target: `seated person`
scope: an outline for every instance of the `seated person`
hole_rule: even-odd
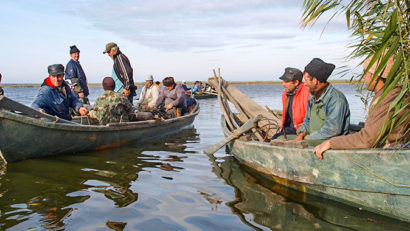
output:
[[[103,125],[108,123],[121,122],[126,122],[130,121],[133,115],[132,106],[127,96],[121,93],[114,92],[115,86],[115,82],[113,78],[109,77],[105,77],[102,83],[104,91],[103,95],[99,96],[95,102],[93,108],[90,112],[90,117],[98,119],[99,124]]]
[[[187,81],[183,80],[181,86],[182,84],[183,89],[184,88],[186,95],[188,92],[191,88],[188,88],[186,84],[186,82]]]
[[[48,66],[49,77],[46,78],[41,86],[37,96],[32,105],[33,108],[40,111],[67,120],[71,120],[70,109],[71,108],[80,113],[80,115],[86,115],[88,111],[80,102],[76,96],[74,96],[70,88],[64,80],[64,67],[61,63]]]
[[[274,135],[271,139],[275,139],[284,134],[287,139],[287,135],[296,135],[296,131],[302,124],[306,114],[307,103],[309,98],[310,94],[309,90],[306,85],[302,82],[303,78],[303,73],[299,69],[287,67],[284,74],[279,78],[283,81],[282,85],[285,89],[282,94],[282,104],[283,108],[282,113],[282,122],[281,131]]]
[[[144,87],[142,88],[141,93],[139,99],[137,103],[137,107],[143,106],[141,107],[144,109],[148,108],[152,108],[154,107],[159,95],[159,91],[157,87],[153,85],[154,81],[153,76],[149,74],[146,79],[146,82]]]
[[[195,81],[194,86],[192,88],[191,93],[194,94],[199,91],[199,87],[200,87],[199,81]]]
[[[160,93],[161,91],[160,82],[158,81],[156,81],[155,84],[155,85],[158,89]]]
[[[159,109],[160,105],[164,104],[165,109],[170,117],[175,117],[177,116],[176,111],[177,110],[180,110],[180,114],[183,115],[187,110],[185,95],[185,92],[182,86],[178,84],[176,84],[173,77],[165,77],[162,82],[165,87],[158,98],[155,107]],[[177,109],[175,110],[171,110],[173,109]]]
[[[4,95],[4,91],[2,87],[0,85],[0,95]],[[0,74],[0,82],[1,84],[1,80],[2,76],[0,72]]]
[[[350,123],[350,112],[348,103],[343,93],[333,87],[327,80],[331,74],[335,67],[335,65],[327,63],[318,58],[314,58],[305,68],[304,75],[305,83],[311,94],[308,103],[306,115],[303,123],[297,131],[298,135],[295,140],[306,140],[309,145],[314,145],[332,137],[342,135],[348,135]]]
[[[392,56],[388,61],[382,73],[375,77],[374,77],[378,64],[374,63],[369,69],[364,78],[367,90],[375,92],[375,94],[369,108],[369,112],[363,129],[356,133],[348,135],[334,137],[315,147],[313,151],[319,159],[323,159],[323,152],[329,149],[354,149],[367,148],[396,145],[402,137],[401,143],[408,143],[410,139],[409,126],[410,117],[408,103],[406,108],[397,115],[396,118],[401,118],[405,117],[403,126],[397,126],[392,132],[387,129],[386,133],[390,132],[385,143],[379,143],[378,139],[381,130],[387,119],[393,115],[394,109],[387,113],[391,104],[401,92],[401,86],[397,85],[390,93],[379,102],[378,102],[381,95],[382,95],[386,79],[394,63],[394,59]],[[364,61],[364,69],[367,69],[372,58],[371,57]],[[401,102],[408,102],[409,96],[408,91]]]

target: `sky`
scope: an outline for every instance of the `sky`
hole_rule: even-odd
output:
[[[134,71],[134,82],[143,82],[147,74],[152,74],[157,81],[172,75],[178,81],[187,81],[204,80],[213,75],[212,69],[221,68],[221,75],[228,81],[278,81],[286,67],[295,67],[303,70],[312,58],[318,57],[339,67],[346,65],[354,67],[358,64],[353,61],[348,62],[344,60],[349,51],[347,47],[350,39],[343,15],[335,17],[327,26],[322,35],[322,31],[328,20],[328,15],[319,20],[315,26],[302,29],[301,25],[303,0],[221,0],[152,0],[148,1],[134,0],[35,0],[3,0],[0,9],[2,51],[0,57],[0,72],[3,76],[2,83],[41,83],[47,75],[47,65],[58,63],[66,65],[69,60],[69,47],[76,44],[80,51],[80,62],[87,76],[89,83],[100,83],[104,77],[111,75],[113,62],[107,55],[102,54],[107,42],[116,42],[124,54],[129,58]],[[340,79],[336,70],[331,78]]]

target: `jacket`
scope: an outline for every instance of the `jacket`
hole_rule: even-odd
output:
[[[87,79],[85,74],[79,62],[76,61],[72,59],[69,59],[71,60],[67,63],[65,73],[65,79],[78,79],[79,87],[81,88],[77,89],[79,90],[75,89],[77,93],[82,92],[83,92],[86,98],[89,94],[89,90],[87,84]],[[78,81],[74,80],[72,81],[76,82]]]
[[[138,104],[144,105],[148,105],[150,107],[155,107],[155,105],[160,93],[157,87],[153,84],[152,84],[150,88],[148,88],[145,86],[142,88],[140,96],[138,102]]]
[[[310,94],[309,90],[308,89],[304,83],[301,83],[298,87],[298,88],[294,96],[293,95],[292,111],[294,128],[297,130],[302,124],[306,114],[307,105]],[[286,89],[282,94],[282,104],[283,108],[282,113],[282,128],[283,128],[286,118],[287,107],[286,103],[287,95]]]
[[[40,88],[40,89],[36,98],[32,104],[32,108],[37,110],[42,109],[46,113],[52,115],[57,116],[62,119],[71,120],[71,116],[68,108],[72,108],[77,112],[82,105],[78,99],[72,92],[69,86],[63,81],[61,91],[58,90],[51,82],[49,77],[44,80],[44,81]]]
[[[174,107],[178,108],[187,109],[185,97],[185,92],[182,86],[178,84],[175,84],[174,88],[170,91],[166,88],[163,89],[160,94],[156,102],[155,107],[159,108],[158,107],[164,102],[165,106],[172,104]]]
[[[131,92],[131,96],[135,96],[136,94],[134,82],[133,77],[133,70],[129,60],[119,49],[116,55],[114,55],[114,70],[116,74],[120,80],[123,84],[124,89],[132,91]]]

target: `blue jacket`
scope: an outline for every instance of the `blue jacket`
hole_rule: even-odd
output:
[[[57,90],[51,83],[49,78],[44,80],[38,93],[38,94],[31,107],[37,110],[41,109],[48,114],[57,116],[62,119],[71,120],[71,116],[69,110],[70,107],[77,111],[82,105],[79,101],[77,97],[75,97],[70,88],[64,81],[62,85],[63,91],[65,91],[67,96],[65,96],[62,92]]]
[[[79,82],[85,96],[86,98],[89,94],[89,90],[87,84],[87,79],[85,74],[79,62],[73,60],[73,59],[69,59],[71,60],[67,63],[65,73],[65,79],[68,80],[66,79],[78,78]]]

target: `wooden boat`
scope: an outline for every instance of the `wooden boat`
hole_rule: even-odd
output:
[[[175,133],[193,123],[194,119],[199,112],[199,105],[197,104],[191,113],[185,115],[180,117],[160,121],[152,120],[133,122],[114,123],[106,125],[84,125],[80,123],[70,123],[50,122],[25,115],[4,110],[0,110],[0,157],[5,162],[12,162],[24,159],[79,152],[89,150],[96,150],[114,147],[124,146],[128,143],[140,142],[150,140],[154,138],[166,136]]]
[[[204,99],[213,98],[217,98],[217,94],[215,93],[211,93],[206,92],[202,93],[196,93],[192,95],[193,94],[186,94],[186,97],[192,97],[196,99]]]

